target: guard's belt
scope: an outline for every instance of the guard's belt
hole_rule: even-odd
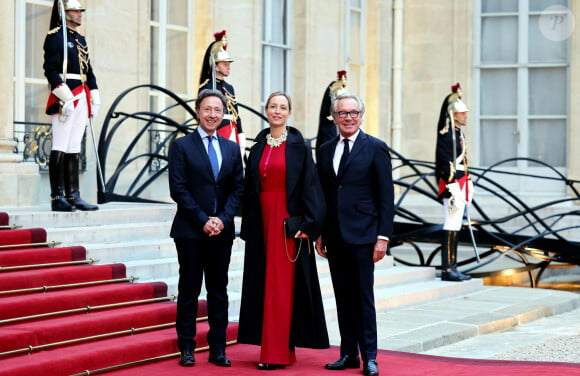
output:
[[[83,82],[86,82],[86,76],[85,74],[81,74],[67,73],[66,78],[66,79],[79,80]],[[60,73],[60,77],[64,80],[64,75]]]

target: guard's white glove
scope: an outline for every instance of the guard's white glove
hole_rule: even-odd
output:
[[[100,98],[99,90],[98,89],[94,89],[90,91],[91,104],[91,108],[92,116],[93,120],[96,119],[99,113],[101,103]]]
[[[246,140],[245,133],[239,133],[238,135],[239,141],[239,145],[242,157],[242,159],[245,154],[246,144]]]
[[[59,120],[63,122],[67,120],[69,116],[71,116],[74,111],[74,96],[72,92],[68,86],[63,83],[51,91],[61,102],[62,104],[61,110],[59,116]]]

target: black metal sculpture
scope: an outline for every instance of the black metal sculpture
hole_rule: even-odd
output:
[[[578,233],[580,226],[580,205],[580,195],[577,188],[579,181],[568,179],[552,167],[540,161],[527,158],[514,158],[502,161],[485,169],[471,168],[470,173],[478,194],[472,205],[471,217],[474,239],[480,252],[481,262],[477,262],[476,256],[461,261],[459,265],[464,267],[463,272],[476,277],[482,277],[523,272],[527,272],[531,287],[536,286],[547,267],[567,267],[580,265],[580,245]],[[425,215],[440,211],[437,196],[437,188],[434,184],[434,163],[407,159],[393,150],[395,184],[401,188],[396,204],[395,234],[391,241],[390,250],[398,263],[416,266],[432,266],[440,250],[442,225],[425,219]],[[569,191],[567,197],[530,204],[501,184],[502,177],[508,176],[529,180],[531,184],[543,184],[547,182],[556,182]],[[502,167],[520,161],[527,161],[529,165],[542,166],[544,171],[550,171],[551,175],[535,175],[510,171],[506,172]],[[417,261],[397,256],[397,247],[407,243],[415,250]],[[517,266],[495,270],[485,267],[503,258],[514,261]],[[472,240],[468,231],[462,231],[459,238],[460,244],[471,247]],[[418,196],[424,200],[421,206],[406,203]],[[504,216],[493,218],[490,213],[507,212]]]

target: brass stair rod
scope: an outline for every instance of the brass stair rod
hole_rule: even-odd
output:
[[[29,243],[16,244],[4,245],[0,245],[0,249],[9,249],[13,248],[30,247],[43,247],[41,246],[53,247],[62,243],[59,241],[52,241],[50,242]]]
[[[97,285],[107,284],[112,283],[129,282],[133,282],[140,278],[133,276],[130,277],[115,279],[94,281],[82,282],[60,285],[45,286],[30,288],[4,291],[0,291],[0,295],[5,294],[25,293],[32,292],[46,292],[51,290],[71,288],[72,287],[83,287]]]
[[[155,361],[164,360],[174,358],[180,355],[178,351],[177,353],[173,353],[150,358],[126,363],[103,368],[90,371],[91,370],[87,370],[81,373],[75,374],[69,376],[87,376],[105,373],[120,369],[143,364]],[[195,348],[195,352],[205,351],[209,350],[209,346]],[[237,343],[237,340],[226,341],[226,345],[232,345]]]
[[[66,310],[54,312],[50,312],[41,314],[26,316],[12,318],[8,319],[0,320],[0,325],[10,323],[32,319],[41,318],[47,318],[53,316],[62,315],[72,313],[80,313],[84,312],[88,314],[89,313],[96,310],[111,308],[121,307],[140,304],[157,302],[170,300],[174,300],[177,298],[173,295],[164,297],[147,299],[118,303],[96,306],[89,306]]]
[[[110,337],[121,336],[126,334],[130,334],[132,335],[137,333],[159,329],[163,329],[175,326],[175,322],[170,323],[167,323],[144,327],[138,328],[132,328],[125,330],[115,332],[105,333],[97,335],[78,338],[56,342],[35,346],[31,345],[25,348],[8,351],[0,353],[0,357],[22,353],[26,353],[30,354],[35,351],[45,349],[52,347],[73,344],[79,342],[102,339]]]
[[[35,351],[52,347],[71,344],[79,342],[101,339],[129,334],[131,335],[143,332],[172,327],[176,324],[174,322],[161,324],[138,328],[133,328],[125,330],[97,335],[56,342],[35,346],[29,345],[28,347],[9,351],[0,353],[0,357],[22,353],[26,353],[30,354]],[[195,318],[197,322],[208,321],[208,316]]]
[[[72,261],[61,262],[53,263],[39,264],[23,265],[4,267],[0,266],[0,272],[5,271],[10,271],[27,269],[40,268],[58,266],[76,265],[81,264],[94,264],[97,260],[91,258],[91,259]]]
[[[0,225],[0,230],[10,230],[17,229],[22,227],[22,225],[14,224],[10,225]]]

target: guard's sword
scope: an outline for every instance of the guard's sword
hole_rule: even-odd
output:
[[[64,4],[63,0],[59,0],[59,10],[61,21],[61,25],[63,37],[63,55],[62,76],[64,84],[66,85],[67,74],[68,62],[68,42],[67,35],[68,33],[66,21],[66,13],[64,8]],[[59,101],[60,105],[59,111],[60,111],[59,117],[61,121],[66,120],[66,115],[62,114],[63,101]]]
[[[465,213],[467,220],[468,227],[475,255],[478,263],[480,262],[480,256],[477,247],[475,239],[471,222],[470,214],[468,209],[469,203],[466,203],[465,208]],[[469,186],[468,184],[467,187]]]
[[[96,163],[98,175],[100,182],[101,188],[103,193],[107,192],[106,191],[105,185],[104,178],[99,157],[95,136],[93,128],[93,118],[89,116],[88,122],[89,120],[89,125],[91,133],[93,145],[95,153]]]

